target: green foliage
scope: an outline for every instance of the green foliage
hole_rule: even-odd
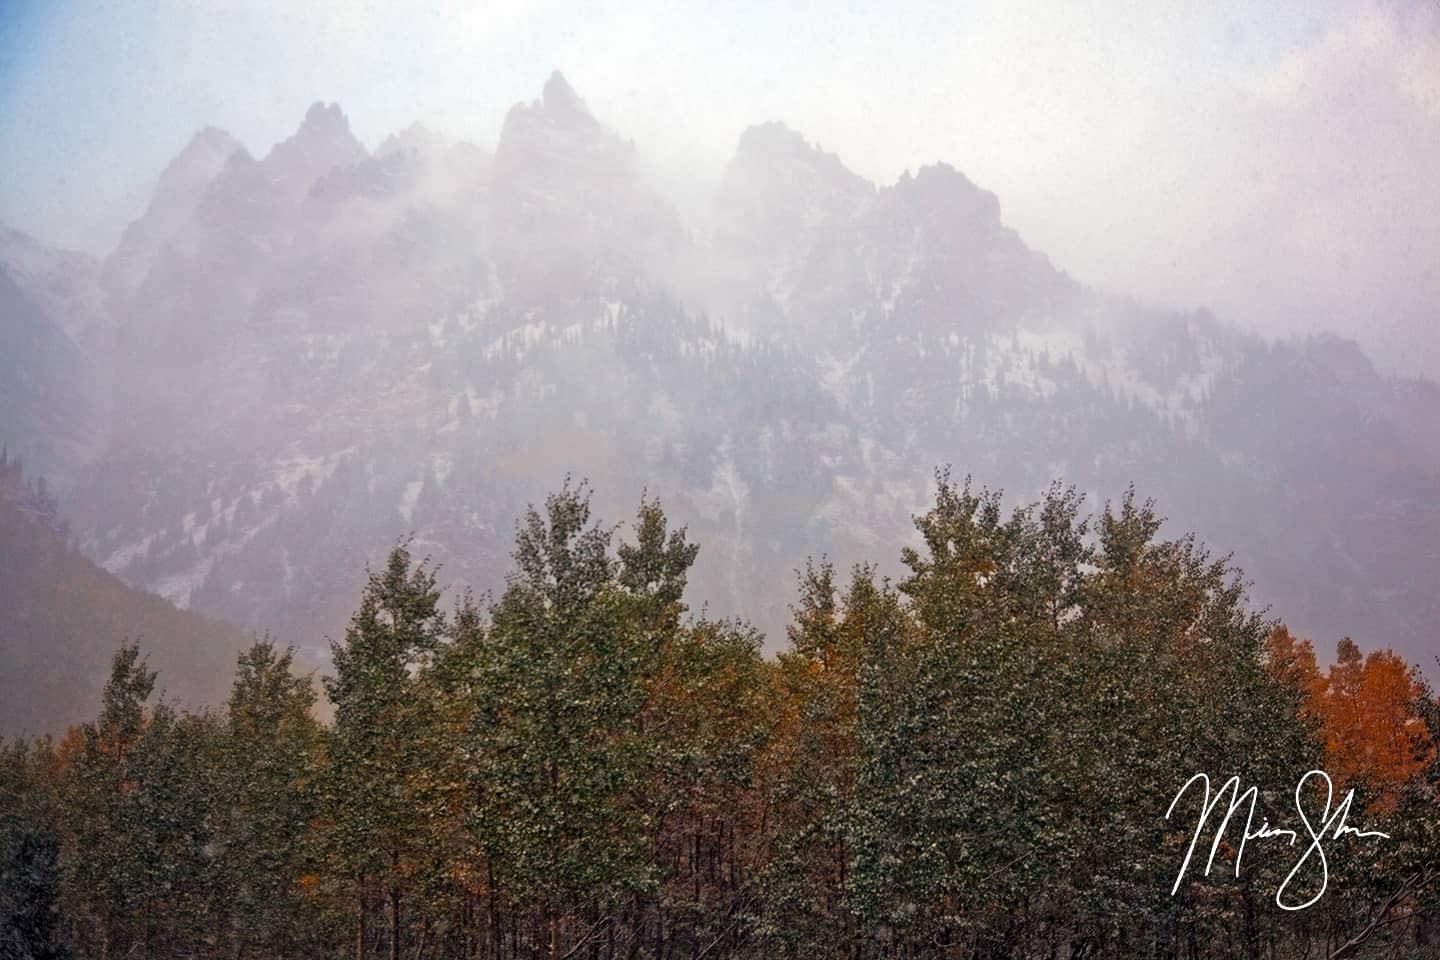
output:
[[[49,794],[40,781],[40,768],[50,745],[43,743],[34,748],[22,740],[7,744],[0,741],[0,956],[22,960],[59,960],[68,954],[61,936],[59,908],[61,885],[59,832],[53,820]]]
[[[340,895],[354,903],[358,939],[363,943],[369,911],[376,900],[384,900],[392,956],[398,953],[403,927],[402,903],[413,882],[416,866],[426,860],[428,827],[422,795],[429,754],[430,713],[417,675],[432,661],[447,631],[434,571],[414,562],[406,545],[393,548],[383,569],[370,575],[360,603],[342,642],[331,644],[336,674],[326,680],[326,690],[335,705],[335,723],[330,733],[325,784],[327,871],[340,888]]]
[[[121,647],[115,657],[98,721],[81,727],[61,808],[68,841],[66,908],[84,952],[110,953],[149,948],[158,941],[189,940],[204,930],[204,917],[219,880],[211,846],[215,838],[212,810],[222,797],[213,760],[219,726],[207,714],[182,714],[163,703],[148,704],[156,679],[134,645]]]
[[[301,878],[319,872],[308,830],[320,809],[319,769],[323,731],[310,713],[316,698],[310,678],[293,674],[293,650],[279,651],[266,640],[240,655],[232,693],[227,703],[220,778],[225,804],[217,812],[217,855],[223,864],[224,910],[229,919],[231,935],[242,948],[280,957],[306,943],[313,932]]]
[[[0,744],[0,955],[20,957],[413,957],[417,960],[605,960],[689,957],[1283,957],[1398,949],[1433,930],[1440,906],[1440,752],[1411,756],[1384,805],[1362,786],[1363,821],[1393,835],[1379,848],[1352,843],[1331,860],[1331,890],[1314,910],[1287,914],[1272,899],[1293,859],[1251,846],[1237,875],[1231,844],[1209,878],[1197,872],[1170,894],[1193,821],[1164,819],[1173,794],[1197,771],[1258,786],[1264,811],[1286,811],[1299,774],[1326,761],[1297,648],[1271,642],[1271,623],[1250,610],[1240,573],[1189,537],[1164,540],[1155,507],[1129,493],[1090,519],[1076,491],[1054,485],[1040,503],[1007,510],[1001,495],[940,476],[934,507],[916,520],[919,544],[901,553],[907,573],[895,586],[861,565],[845,580],[824,560],[802,570],[785,653],[766,661],[754,629],[688,615],[683,596],[698,549],[643,497],[629,539],[592,520],[588,488],[568,484],[518,525],[513,576],[484,610],[467,595],[446,615],[435,570],[399,544],[369,577],[324,687],[335,709],[332,725],[318,723],[312,678],[295,673],[292,652],[261,640],[240,655],[223,713],[184,712],[155,697],[156,675],[133,644],[115,653],[96,717],[61,740]],[[1440,730],[1440,702],[1393,670],[1404,743]]]
[[[588,495],[568,487],[547,500],[544,516],[532,508],[518,533],[515,555],[518,570],[493,610],[479,669],[469,741],[474,827],[508,896],[554,910],[567,901],[614,903],[654,887],[655,876],[646,856],[646,816],[637,801],[651,743],[638,723],[659,652],[652,627],[656,610],[675,604],[691,552],[679,537],[665,541],[663,520],[642,510],[641,541],[617,564],[609,555],[610,532],[590,524]]]
[[[855,853],[851,889],[857,909],[872,924],[898,936],[986,951],[1038,935],[1072,949],[1176,952],[1191,938],[1237,931],[1221,922],[1235,913],[1254,918],[1279,881],[1252,855],[1239,885],[1190,888],[1183,899],[1168,896],[1181,851],[1161,815],[1177,788],[1197,771],[1269,786],[1262,802],[1283,810],[1285,793],[1316,756],[1288,692],[1264,667],[1261,652],[1270,625],[1245,608],[1243,585],[1225,560],[1212,560],[1191,539],[1156,541],[1160,521],[1151,506],[1127,497],[1101,515],[1093,544],[1075,491],[1054,487],[1041,504],[1003,513],[999,495],[955,485],[942,473],[935,508],[916,520],[925,548],[903,554],[911,574],[899,585],[915,614],[916,633],[863,675],[860,765],[850,830]],[[1253,945],[1286,925],[1271,907],[1268,932],[1249,922],[1240,932]]]

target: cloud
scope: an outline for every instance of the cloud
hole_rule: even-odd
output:
[[[1276,334],[1325,328],[1360,337],[1390,365],[1440,373],[1435,316],[1440,219],[1433,166],[1440,149],[1440,17],[1434,5],[1318,0],[1062,3],[1021,0],[887,4],[597,2],[385,4],[322,0],[304,5],[207,0],[196,4],[161,2],[134,12],[63,10],[27,44],[20,81],[0,101],[0,163],[14,173],[0,189],[0,215],[38,233],[80,235],[97,197],[126,193],[147,180],[205,122],[227,128],[259,154],[292,131],[310,100],[338,100],[361,138],[371,144],[415,120],[491,145],[510,104],[535,97],[550,69],[562,69],[600,117],[630,139],[676,193],[698,210],[745,125],[783,119],[875,181],[891,182],[904,170],[945,159],[1000,196],[1007,220],[1062,267],[1096,285],[1178,305],[1208,304],[1229,319]]]
[[[1329,329],[1360,338],[1383,363],[1407,372],[1440,371],[1440,273],[1440,183],[1432,172],[1440,150],[1440,8],[1404,10],[1371,5],[1360,7],[1322,32],[1311,44],[1246,75],[1226,101],[1206,159],[1180,187],[1170,226],[1175,238],[1154,248],[1169,255],[1169,263],[1150,262],[1151,276],[1116,277],[1157,296],[1178,297],[1183,288],[1241,322],[1277,334]]]

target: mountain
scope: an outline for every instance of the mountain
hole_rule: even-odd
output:
[[[104,307],[100,283],[101,263],[89,254],[50,247],[19,231],[0,225],[0,264],[15,284],[23,289],[52,319],[71,340],[83,349],[98,353],[104,351],[113,332],[108,314]]]
[[[30,467],[66,485],[77,470],[98,453],[103,437],[103,420],[108,381],[111,332],[99,289],[99,264],[88,256],[45,246],[27,235],[0,225],[0,442],[27,457]]]
[[[998,198],[946,164],[927,166],[888,185],[871,184],[779,123],[745,130],[717,193],[710,229],[697,236],[649,181],[635,145],[607,127],[558,73],[538,98],[508,112],[493,155],[413,127],[365,151],[337,106],[313,106],[295,134],[260,160],[215,132],[201,134],[161,178],[155,201],[103,268],[115,330],[113,426],[67,502],[85,551],[122,578],[191,608],[310,646],[339,631],[370,559],[409,533],[454,582],[485,590],[502,582],[515,518],[570,473],[592,479],[600,512],[621,516],[647,488],[703,547],[692,583],[714,612],[745,615],[779,637],[795,570],[809,554],[827,553],[841,563],[892,560],[941,463],[1028,500],[1058,477],[1101,499],[1135,485],[1183,528],[1236,555],[1276,613],[1322,640],[1348,633],[1425,658],[1440,618],[1440,451],[1432,428],[1440,398],[1434,383],[1384,378],[1352,343],[1326,337],[1271,343],[1203,312],[1142,305],[1077,283],[1006,225]]]
[[[128,640],[139,642],[153,667],[161,671],[169,698],[195,706],[219,704],[226,697],[237,654],[251,642],[240,630],[176,608],[163,599],[128,586],[87,559],[17,497],[14,485],[0,483],[0,607],[5,611],[0,654],[0,735],[60,732],[92,716],[117,646]],[[0,466],[0,482],[9,478],[8,462]]]
[[[203,193],[233,153],[242,149],[240,144],[227,132],[211,127],[200,131],[161,173],[144,214],[125,229],[117,248],[105,261],[102,283],[113,312],[120,313],[136,293],[164,247],[192,215]]]
[[[540,101],[513,106],[505,118],[491,173],[490,251],[505,298],[518,308],[583,298],[623,297],[636,294],[657,269],[663,270],[687,243],[677,215],[644,180],[634,145],[603,126],[559,73],[547,80]]]
[[[337,104],[316,103],[309,108],[296,134],[273,147],[262,163],[267,179],[274,189],[295,199],[303,198],[319,178],[331,170],[361,162],[369,153],[350,131],[348,120]]]

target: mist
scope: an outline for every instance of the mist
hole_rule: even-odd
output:
[[[1428,4],[1221,4],[1199,11],[1159,3],[1054,9],[1042,4],[983,4],[959,13],[939,4],[837,14],[791,5],[764,21],[756,8],[715,13],[646,4],[572,8],[561,5],[435,5],[422,15],[382,5],[314,4],[304,10],[214,1],[119,14],[22,6],[5,40],[0,108],[0,220],[47,240],[105,255],[141,208],[157,170],[203,125],[221,126],[258,153],[284,136],[311,100],[338,101],[370,146],[417,120],[453,137],[493,147],[504,113],[559,67],[614,129],[633,141],[681,208],[699,214],[745,126],[776,119],[800,131],[878,185],[937,160],[951,163],[1000,197],[1007,221],[1063,268],[1086,283],[1160,304],[1207,307],[1228,320],[1273,336],[1325,331],[1358,338],[1385,368],[1407,374],[1436,373],[1440,187],[1429,173],[1440,147],[1440,14]]]
[[[1383,2],[761,4],[256,2],[245,0],[79,5],[25,0],[0,7],[0,946],[5,957],[334,957],[457,960],[1056,957],[1417,956],[1440,937],[1440,324],[1440,6]],[[1213,786],[1267,818],[1259,831],[1211,818]],[[1190,856],[1210,832],[1219,870]]]
[[[290,639],[322,662],[371,563],[404,537],[442,564],[449,589],[485,591],[505,581],[514,523],[559,486],[585,478],[604,516],[631,516],[641,494],[660,498],[703,546],[693,574],[695,608],[745,618],[781,647],[796,569],[815,556],[899,575],[898,556],[946,466],[1020,505],[1070,483],[1096,512],[1134,488],[1159,502],[1176,536],[1191,530],[1253,577],[1254,600],[1325,645],[1348,633],[1423,659],[1436,613],[1434,535],[1436,279],[1437,19],[1433,10],[1384,5],[1188,11],[1145,4],[1092,10],[1003,4],[958,14],[939,5],[894,12],[533,6],[404,10],[322,3],[302,11],[218,2],[117,15],[22,7],[6,36],[0,136],[0,253],[9,349],[0,437],[57,491],[80,550],[103,569],[180,607]]]

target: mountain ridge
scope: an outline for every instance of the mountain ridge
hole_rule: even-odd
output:
[[[0,458],[0,600],[7,611],[5,641],[0,647],[0,735],[63,734],[67,726],[85,721],[106,680],[115,649],[123,642],[139,643],[151,666],[164,671],[168,699],[196,709],[220,705],[227,693],[236,657],[252,640],[241,631],[191,612],[178,610],[165,600],[126,585],[82,555],[23,506],[8,488],[18,470],[7,458]]]
[[[1061,476],[1099,500],[1135,483],[1186,528],[1235,553],[1277,613],[1324,639],[1352,632],[1423,657],[1440,613],[1424,585],[1437,575],[1436,441],[1424,429],[1440,406],[1434,384],[1385,379],[1348,340],[1268,342],[1200,312],[1147,307],[1078,284],[1005,224],[998,198],[944,163],[872,185],[780,123],[747,128],[717,193],[714,238],[696,237],[645,178],[634,144],[606,128],[558,73],[539,97],[508,112],[494,154],[416,146],[350,150],[339,106],[315,105],[294,137],[339,146],[334,165],[284,163],[309,183],[290,182],[242,149],[231,152],[177,232],[153,245],[156,259],[115,321],[121,330],[109,451],[86,465],[73,497],[85,549],[123,577],[199,609],[312,646],[338,628],[359,574],[354,562],[413,532],[458,582],[484,590],[503,575],[509,523],[569,472],[589,476],[614,503],[648,486],[703,544],[695,584],[716,609],[747,615],[776,637],[786,614],[788,572],[822,551],[844,562],[887,558],[928,496],[932,468],[945,462],[1027,499]]]

